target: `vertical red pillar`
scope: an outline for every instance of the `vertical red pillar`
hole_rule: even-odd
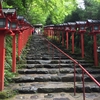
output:
[[[51,39],[53,39],[53,32],[52,34],[53,30],[51,30]]]
[[[53,41],[55,38],[55,33],[53,29]]]
[[[98,66],[98,59],[97,46],[97,41],[96,34],[93,35],[94,43],[94,60],[95,66]]]
[[[72,53],[74,53],[74,32],[72,32]]]
[[[68,49],[68,40],[69,42],[68,37],[68,32],[66,32],[66,49]]]
[[[19,33],[18,36],[18,59],[20,59],[21,47],[21,33]]]
[[[45,31],[45,36],[47,36],[47,28]]]
[[[59,31],[57,31],[58,37],[58,41],[60,44],[60,35]]]
[[[26,30],[25,30],[22,38],[23,42],[22,49],[21,48],[21,52],[24,46],[24,44],[26,40],[25,41]],[[39,34],[39,33],[38,32],[38,34]]]
[[[52,31],[50,28],[50,39],[52,36],[51,30]]]
[[[44,30],[42,34],[45,36],[46,29],[44,27]],[[35,31],[34,30],[34,32],[35,32]]]
[[[64,33],[62,31],[62,46],[64,46]]]
[[[50,38],[50,29],[48,29],[48,35]]]
[[[53,41],[55,38],[55,31],[53,29]]]
[[[52,39],[54,39],[54,30],[52,30]]]
[[[59,33],[57,29],[57,39],[59,43]]]
[[[55,34],[53,29],[53,41],[54,39],[54,34]]]
[[[13,47],[12,52],[12,72],[16,72],[16,35],[13,35],[13,42],[12,40],[13,44],[12,42],[13,46],[11,47]]]
[[[58,30],[58,41],[60,44],[60,32]]]
[[[4,68],[5,54],[5,35],[4,34],[0,34],[0,90],[1,92],[4,88]]]
[[[82,58],[84,58],[84,35],[85,34],[81,33],[81,50]]]
[[[55,40],[57,40],[57,33],[55,29]]]
[[[23,32],[21,35],[21,39],[20,42],[21,40],[21,44],[20,55],[21,55],[23,44]]]

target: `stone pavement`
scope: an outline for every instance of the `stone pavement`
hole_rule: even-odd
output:
[[[82,82],[82,73],[81,69],[77,66],[76,67],[76,92],[77,92],[75,97],[74,94],[74,84],[73,79],[74,81],[74,77],[73,72],[74,74],[73,66],[73,62],[54,48],[54,52],[51,45],[49,51],[48,50],[48,43],[42,37],[35,34],[34,34],[30,43],[30,47],[26,50],[28,50],[28,52],[26,57],[27,63],[23,65],[23,68],[18,70],[19,76],[15,78],[14,77],[15,84],[13,87],[13,89],[18,91],[19,94],[9,100],[83,100],[83,96],[82,91],[83,91]],[[86,96],[86,100],[100,100],[99,97],[100,93],[100,89],[86,74],[85,77],[85,84]],[[100,83],[100,69],[93,69],[90,67],[92,64],[93,63],[84,60],[75,58],[78,62],[84,66]],[[59,55],[60,53],[60,57],[59,59]],[[52,55],[53,54],[55,55]]]

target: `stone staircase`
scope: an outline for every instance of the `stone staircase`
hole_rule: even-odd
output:
[[[28,50],[27,57],[26,56],[27,63],[23,65],[23,68],[18,70],[19,76],[15,78],[14,77],[15,84],[13,87],[13,89],[18,91],[19,95],[17,95],[11,100],[83,100],[82,91],[83,91],[82,80],[82,72],[78,65],[76,65],[76,92],[77,92],[75,97],[74,94],[74,73],[73,62],[65,56],[59,52],[55,49],[53,53],[52,47],[51,45],[48,53],[48,45],[46,41],[41,36],[35,35],[34,35],[31,41],[30,46],[27,50]],[[99,100],[100,100],[100,99],[98,99],[100,94],[100,87],[98,87],[86,74],[85,77],[85,82],[86,100]],[[83,66],[100,82],[100,69],[91,68],[92,65],[93,64],[87,61],[74,58]],[[51,54],[54,53],[54,56]],[[59,57],[59,53],[60,55],[60,60]]]

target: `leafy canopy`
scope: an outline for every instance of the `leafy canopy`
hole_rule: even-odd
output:
[[[41,23],[44,24],[54,24],[63,23],[66,16],[69,16],[67,15],[71,14],[71,12],[75,10],[77,6],[76,0],[4,0],[3,5],[5,7],[9,7],[7,6],[11,7],[18,8],[17,11],[18,15],[22,15],[26,18],[33,24]]]

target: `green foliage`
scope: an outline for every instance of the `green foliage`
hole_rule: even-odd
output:
[[[67,16],[69,17],[66,17],[65,22],[72,21],[74,22],[80,20],[95,19],[96,20],[100,19],[100,0],[84,0],[85,5],[85,9],[77,8],[76,10],[72,11],[72,13]],[[84,43],[85,47],[85,55],[90,56],[90,58],[93,58],[94,54],[93,56],[93,36],[89,35],[88,30],[87,31],[85,34],[84,38],[85,44]],[[79,48],[80,48],[80,35],[76,35],[75,40],[76,43],[75,44],[76,47]],[[100,46],[100,36],[98,33],[97,38],[97,45]],[[100,60],[100,57],[99,58]]]
[[[100,7],[100,3],[96,2],[96,0],[83,0],[85,1],[85,5],[84,16],[85,20],[87,18],[96,19],[100,18],[97,16],[100,15],[99,13],[100,9],[99,11]]]
[[[91,58],[93,58],[93,40],[92,36],[90,36],[87,34],[85,34],[84,37],[85,45],[84,43],[85,47],[85,50],[86,54],[90,55]]]
[[[5,43],[6,53],[5,66],[5,85],[9,85],[9,82],[12,82],[12,78],[16,75],[15,74],[11,72],[12,68],[12,36],[7,35],[6,38]]]
[[[81,19],[81,17],[79,13],[81,13],[82,10],[78,8],[74,11],[71,11],[73,12],[66,17],[64,22],[66,23],[69,22],[73,22],[77,21]]]
[[[72,21],[82,20],[93,19],[100,19],[100,12],[99,14],[100,10],[100,0],[84,0],[85,8],[85,9],[78,8],[78,7],[73,11],[71,11],[73,12],[69,14],[67,18],[66,16],[65,22]]]
[[[9,8],[13,7],[18,9],[17,10],[18,15],[22,15],[26,18],[33,24],[40,24],[38,23],[47,24],[52,23],[54,24],[63,23],[66,16],[67,17],[69,13],[70,15],[72,11],[76,9],[77,3],[76,5],[76,0],[4,0],[3,5],[3,7],[11,7]]]
[[[6,36],[5,49],[6,47],[6,59],[5,68],[11,70],[12,60],[12,37],[10,36]]]
[[[8,84],[12,82],[12,78],[16,77],[15,76],[15,74],[10,72],[9,70],[5,70],[5,85],[10,85]]]
[[[84,0],[85,5],[85,9],[78,8],[78,5],[76,0],[4,0],[3,5],[3,7],[7,7],[11,8],[12,7],[17,8],[17,11],[18,15],[22,15],[26,18],[33,24],[40,24],[38,23],[47,24],[57,24],[69,21],[84,20],[89,19],[87,18],[91,19],[89,18],[95,19],[99,18],[100,14],[99,11],[100,13],[100,0]]]
[[[10,90],[5,91],[7,90],[0,92],[0,100],[4,100],[11,97],[16,94],[16,93],[17,92]]]

